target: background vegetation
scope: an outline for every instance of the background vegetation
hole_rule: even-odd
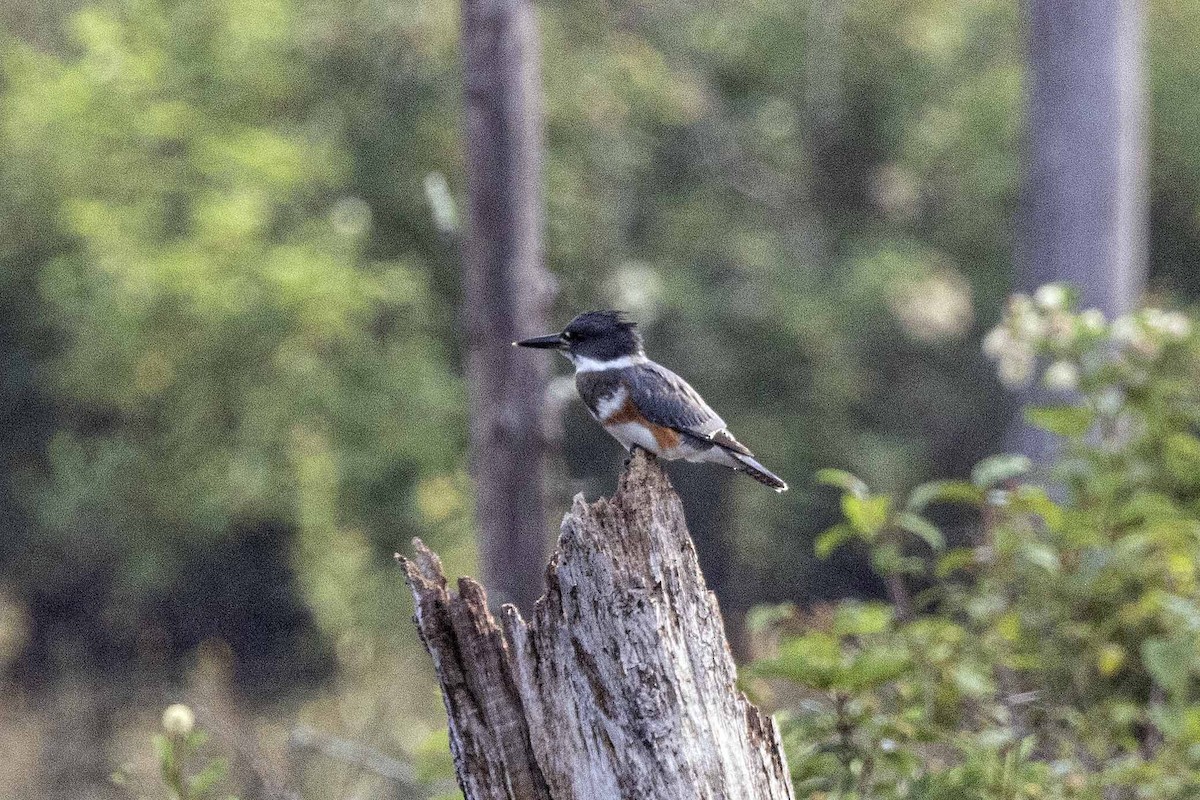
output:
[[[451,572],[473,571],[457,253],[442,234],[463,191],[456,4],[442,1],[116,0],[3,4],[0,97],[0,415],[0,657],[6,701],[0,709],[0,795],[27,798],[114,798],[149,793],[157,769],[148,738],[169,702],[189,701],[214,740],[177,730],[165,739],[230,759],[222,790],[261,797],[285,774],[310,798],[389,791],[446,777],[441,711],[390,555],[418,534],[442,553]],[[818,560],[812,541],[841,517],[836,492],[805,479],[819,467],[843,468],[897,499],[932,476],[964,476],[996,443],[1013,405],[979,349],[983,333],[999,319],[1011,283],[1024,67],[1016,3],[841,0],[615,4],[551,0],[539,4],[548,120],[548,248],[563,320],[582,308],[623,307],[640,319],[654,356],[688,376],[793,490],[781,498],[712,470],[677,470],[705,570],[734,626],[754,603],[888,596],[872,548],[837,548]],[[972,602],[1012,591],[1028,612],[1069,602],[1071,612],[955,659],[966,671],[950,689],[905,698],[947,731],[964,724],[942,708],[995,710],[1009,694],[969,666],[1025,657],[1040,642],[1050,687],[1099,679],[1071,672],[1079,652],[1101,659],[1098,716],[1057,725],[1093,726],[1101,755],[1072,755],[1062,786],[1152,722],[1172,747],[1191,740],[1141,712],[1152,699],[1187,724],[1192,679],[1161,667],[1180,625],[1157,605],[1135,631],[1106,628],[1113,612],[1180,577],[1121,573],[1101,590],[1055,580],[1054,597],[1025,593],[1053,556],[1064,570],[1082,545],[1038,526],[1037,554],[976,585],[946,584],[936,599],[947,619],[897,627],[878,606],[864,606],[836,636],[888,636],[887,647],[923,647],[929,637],[968,642],[1006,622],[1011,607],[972,617]],[[1200,290],[1193,264],[1200,253],[1200,2],[1149,3],[1152,295],[1182,302]],[[611,488],[621,454],[572,399],[562,400],[565,437],[551,507]],[[1170,445],[1141,488],[1169,496],[1153,514],[1194,524],[1186,480],[1189,417],[1170,410],[1156,434]],[[1093,514],[1087,496],[1133,479],[1131,464],[1094,462],[1068,495],[1027,510],[1040,516]],[[1048,770],[1044,738],[994,746],[1016,769]],[[931,673],[907,672],[855,687],[844,703],[871,698]],[[934,509],[955,544],[971,534],[971,515]],[[916,787],[925,751],[886,780]],[[1192,570],[1196,550],[1170,539],[1176,571]],[[831,772],[793,755],[799,781]],[[781,670],[811,690],[814,676]],[[1161,380],[1192,380],[1181,366]]]
[[[1200,792],[1200,706],[1195,705],[1197,489],[1200,443],[1196,436],[1196,346],[1187,317],[1153,308],[1108,323],[1094,310],[1077,314],[1062,287],[1046,286],[1036,296],[1015,295],[1002,324],[986,337],[987,351],[1000,362],[1047,356],[1042,382],[1060,401],[1027,410],[1029,421],[1059,438],[1063,448],[1054,463],[1037,467],[1021,455],[997,455],[978,463],[968,480],[940,480],[918,485],[905,499],[873,492],[848,471],[823,470],[819,479],[841,490],[844,520],[817,538],[818,554],[852,543],[864,547],[876,572],[888,582],[891,605],[850,600],[801,613],[789,607],[757,610],[758,630],[780,637],[749,671],[797,693],[787,725],[793,775],[799,790],[838,798],[1185,798]],[[976,521],[968,535],[948,543],[926,514],[950,504],[974,509]],[[1029,368],[1021,382],[1039,377]]]

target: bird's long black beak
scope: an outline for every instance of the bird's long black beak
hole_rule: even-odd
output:
[[[559,333],[534,337],[512,343],[517,346],[542,349],[559,349],[563,344],[563,339]]]

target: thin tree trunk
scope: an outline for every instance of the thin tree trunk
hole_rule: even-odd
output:
[[[1024,240],[1020,259],[1027,287],[1063,280],[1075,282],[1086,303],[1114,315],[1129,310],[1136,302],[1145,279],[1146,206],[1142,45],[1142,11],[1139,0],[1028,0],[1029,63],[1029,139]]]
[[[544,510],[542,409],[546,380],[546,360],[515,352],[509,343],[525,336],[545,332],[554,283],[543,265],[542,238],[544,219],[541,183],[542,121],[536,27],[528,0],[463,0],[463,20],[468,198],[468,227],[464,250],[465,321],[468,337],[467,379],[470,396],[472,473],[475,485],[483,575],[497,600],[529,608],[536,597],[547,544]]]
[[[1112,317],[1135,307],[1145,281],[1147,208],[1142,51],[1143,12],[1139,0],[1028,0],[1027,12],[1029,59],[1029,135],[1024,194],[1023,225],[1017,250],[1021,287],[1028,290],[1045,283],[1069,280],[1081,293],[1084,307],[1097,307]],[[1050,437],[1020,423],[1011,433],[1010,445],[1042,462],[1055,450]],[[1037,393],[1026,399],[1037,403]]]
[[[513,606],[503,608],[502,631],[489,613],[483,589],[471,579],[460,579],[458,594],[448,591],[438,558],[416,541],[417,560],[403,562],[416,602],[416,622],[442,684],[458,778],[468,800],[789,800],[793,797],[777,727],[736,688],[736,670],[725,639],[719,609],[700,572],[679,499],[658,464],[638,452],[613,498],[588,504],[579,496],[563,522],[560,540],[547,572],[547,590],[527,623]]]

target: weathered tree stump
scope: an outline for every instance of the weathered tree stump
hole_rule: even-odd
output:
[[[448,590],[438,557],[416,540],[416,559],[402,561],[416,602],[415,620],[442,685],[458,779],[468,800],[780,800],[793,798],[777,726],[740,693],[716,598],[706,588],[686,526],[681,502],[658,464],[639,452],[621,479],[614,498],[589,504],[579,495],[563,521],[560,538],[547,571],[547,588],[527,623],[512,605],[502,609],[503,632],[490,615],[482,586],[462,577],[456,594]]]

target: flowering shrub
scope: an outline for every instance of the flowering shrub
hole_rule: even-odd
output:
[[[1110,324],[1097,308],[1075,313],[1073,295],[1069,288],[1056,284],[1039,287],[1032,299],[1026,294],[1015,294],[1010,298],[1005,317],[984,339],[983,348],[986,355],[996,362],[999,377],[1008,386],[1016,388],[1028,385],[1034,379],[1038,355],[1049,359],[1049,364],[1043,372],[1042,383],[1046,388],[1063,391],[1078,389],[1081,379],[1114,383],[1114,372],[1123,368],[1144,367],[1159,356],[1166,345],[1186,339],[1191,333],[1191,322],[1183,313],[1152,308],[1119,317]]]
[[[1035,381],[1062,394],[1062,403],[1026,410],[1027,421],[1060,437],[1063,447],[1053,463],[1034,465],[1022,456],[998,456],[979,463],[969,480],[938,481],[916,487],[904,497],[875,493],[850,473],[826,469],[817,478],[840,489],[845,520],[816,540],[819,556],[845,545],[864,548],[887,586],[891,604],[848,602],[822,612],[760,612],[758,628],[779,636],[775,653],[755,663],[750,672],[793,698],[783,726],[798,796],[828,798],[1179,798],[1200,796],[1200,437],[1200,353],[1189,319],[1178,312],[1148,309],[1110,321],[1095,310],[1078,311],[1070,289],[1054,285],[1011,298],[1003,321],[985,338],[984,347],[1006,385],[1023,386]],[[952,505],[964,510],[970,524],[948,540],[930,518]]]

